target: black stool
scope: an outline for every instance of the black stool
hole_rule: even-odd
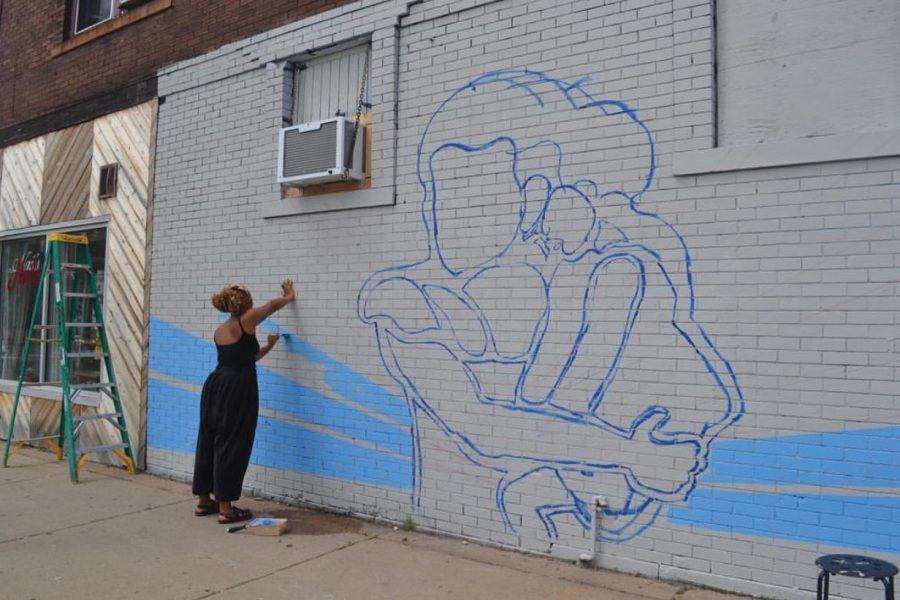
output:
[[[819,557],[814,563],[822,569],[818,577],[817,590],[817,600],[827,600],[829,595],[829,581],[831,575],[841,575],[869,579],[882,582],[885,589],[885,600],[894,600],[894,577],[898,572],[898,568],[894,564],[881,560],[864,556],[841,554],[833,554]]]

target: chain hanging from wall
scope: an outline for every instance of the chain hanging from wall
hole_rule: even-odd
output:
[[[350,143],[347,149],[344,165],[344,179],[349,178],[350,164],[354,151],[360,125],[363,107],[370,108],[371,104],[365,102],[366,90],[367,86],[369,69],[371,48],[367,47],[365,54],[364,63],[362,71],[358,101],[356,109],[356,117]]]

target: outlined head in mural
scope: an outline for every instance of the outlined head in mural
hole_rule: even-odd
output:
[[[510,530],[522,526],[525,516],[512,514],[509,491],[517,487],[545,500],[526,506],[549,537],[590,525],[589,497],[596,494],[613,498],[599,527],[606,540],[628,540],[651,524],[663,505],[686,499],[706,465],[711,441],[741,416],[744,402],[731,368],[695,319],[695,299],[687,245],[671,225],[645,207],[656,168],[651,132],[630,107],[620,101],[596,99],[585,90],[586,81],[566,82],[532,71],[500,71],[481,76],[455,91],[430,117],[418,146],[417,171],[422,193],[425,258],[377,272],[366,281],[358,298],[359,318],[374,327],[385,368],[406,394],[416,425],[424,418],[469,460],[491,474],[497,507]],[[422,494],[423,470],[421,428],[414,425],[416,494]]]

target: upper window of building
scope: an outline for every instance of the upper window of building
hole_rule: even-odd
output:
[[[293,123],[306,123],[331,118],[339,113],[354,119],[356,113],[366,56],[369,47],[366,43],[306,57],[300,60],[295,67]],[[364,93],[364,102],[369,103],[369,76]],[[370,112],[364,106],[362,113]]]
[[[895,0],[855,0],[851,2],[814,0],[717,0],[718,139],[721,146],[792,140],[845,133],[867,133],[900,129],[900,3]]]
[[[74,22],[75,24],[74,30],[76,34],[108,20],[115,16],[118,0],[74,0],[73,5]]]

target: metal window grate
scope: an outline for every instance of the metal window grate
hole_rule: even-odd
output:
[[[304,123],[327,119],[333,117],[339,112],[345,115],[354,115],[357,104],[368,43],[310,59],[297,66],[294,76],[294,123]],[[369,90],[371,85],[367,82],[364,98],[365,102],[370,102]]]
[[[283,172],[286,177],[292,177],[324,172],[329,172],[336,169],[335,152],[336,133],[337,123],[332,121],[324,123],[319,129],[301,132],[292,129],[285,132],[283,163]],[[350,129],[346,127],[345,134]]]

